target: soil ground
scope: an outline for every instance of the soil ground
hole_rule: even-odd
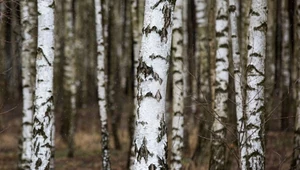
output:
[[[77,129],[75,139],[76,145],[76,149],[74,158],[67,158],[67,147],[60,137],[59,133],[56,134],[55,166],[57,170],[92,170],[101,169],[100,123],[96,104],[88,108],[90,109],[83,109],[79,111],[77,122]],[[12,170],[17,169],[18,151],[18,142],[20,135],[21,109],[21,105],[16,105],[11,107],[3,108],[0,115],[2,124],[0,136],[0,170]],[[288,132],[272,131],[267,133],[266,138],[266,169],[271,170],[279,169],[284,170],[289,169],[290,163],[292,157],[293,137],[293,132]],[[114,145],[111,141],[111,164],[113,170],[123,170],[127,169],[127,161],[129,145],[128,131],[127,127],[128,119],[126,114],[122,114],[122,122],[120,126],[119,135],[122,145],[122,149],[118,150],[114,149]],[[209,155],[203,156],[204,159],[196,166],[191,160],[191,152],[186,151],[183,161],[184,165],[184,169],[194,170],[199,169],[208,169],[208,163]],[[197,131],[195,128],[190,134],[190,150],[194,150],[197,140]],[[228,154],[230,169],[238,169],[234,154]],[[232,151],[237,149],[233,144],[228,146]],[[58,115],[55,120],[59,122],[59,117]],[[9,110],[13,108],[10,112],[5,112],[5,110]],[[58,132],[59,130],[59,123],[58,123]]]

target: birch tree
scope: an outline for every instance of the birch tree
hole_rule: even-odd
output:
[[[215,17],[216,45],[216,63],[215,70],[216,68],[215,90],[215,94],[214,119],[212,127],[212,141],[211,148],[210,169],[220,169],[224,168],[225,164],[225,154],[226,148],[225,146],[226,128],[224,124],[226,121],[228,116],[227,109],[228,96],[229,70],[229,64],[228,60],[229,52],[229,44],[228,29],[229,25],[228,20],[228,5],[227,0],[216,1],[216,10]]]
[[[102,169],[107,170],[111,169],[110,168],[109,149],[109,143],[108,141],[109,137],[107,121],[107,106],[106,85],[105,64],[105,54],[106,56],[104,45],[104,41],[102,19],[102,8],[101,6],[102,4],[100,0],[96,0],[94,1],[95,5],[95,19],[96,27],[97,49],[97,69],[98,91],[98,102],[100,114],[101,128],[101,135],[102,157]]]
[[[296,103],[297,105],[297,109],[295,117],[295,125],[294,144],[293,157],[291,169],[298,170],[300,169],[300,78],[299,80],[300,74],[300,45],[299,47],[300,39],[300,0],[298,0],[295,2],[296,8],[295,6],[294,17],[294,31],[295,29],[294,38],[294,45],[295,43],[294,50],[294,56],[297,57],[298,62],[297,67],[298,77],[297,84],[296,89],[297,87],[297,99]]]
[[[34,103],[35,108],[34,112],[33,121],[33,133],[32,148],[31,165],[30,169],[37,169],[42,170],[50,168],[51,150],[54,145],[53,136],[54,121],[53,106],[53,71],[54,49],[54,0],[38,0],[37,3],[38,15],[38,37],[36,65],[36,83]]]
[[[265,96],[266,118],[268,119],[275,118],[276,114],[277,111],[274,112],[274,107],[279,107],[274,105],[276,105],[279,103],[275,102],[274,104],[274,101],[279,101],[275,99],[274,99],[272,95],[273,91],[274,91],[275,77],[275,57],[278,56],[274,54],[276,54],[276,36],[274,36],[276,33],[276,24],[277,16],[276,18],[277,8],[277,0],[268,0],[268,18],[267,43],[267,49],[266,58],[265,62],[268,63],[265,67],[265,73],[266,77],[268,77],[265,81]],[[268,124],[267,125],[269,129],[275,129],[270,126],[275,123],[273,122]]]
[[[242,162],[246,162],[246,169],[264,169],[265,160],[264,149],[264,93],[265,67],[264,63],[266,52],[266,42],[267,20],[267,4],[266,0],[252,0],[250,10],[250,20],[248,32],[248,46],[246,78],[247,78],[246,93],[246,105],[245,109],[246,115],[246,122],[245,126],[246,130],[246,143],[247,155],[241,158]]]
[[[290,81],[290,60],[292,59],[291,55],[291,51],[290,30],[289,9],[288,0],[281,0],[281,36],[282,34],[281,43],[281,60],[282,62],[281,67],[282,65],[280,72],[281,70],[282,83],[281,88],[282,86],[281,98],[283,102],[282,101],[281,129],[283,130],[289,127],[289,118],[288,120],[290,109],[290,99],[289,95]]]
[[[208,54],[209,50],[208,45],[209,40],[208,31],[208,2],[205,0],[194,0],[195,7],[196,11],[196,40],[195,55],[197,63],[198,71],[198,93],[199,101],[201,104],[199,110],[199,128],[198,133],[202,136],[207,136],[208,130],[208,124],[204,121],[208,119],[208,107],[209,85],[209,58]],[[196,160],[200,157],[201,152],[204,150],[208,141],[198,136],[198,140],[195,152],[194,151],[193,159]]]
[[[108,60],[109,65],[108,70],[108,89],[109,112],[111,116],[112,122],[111,120],[112,126],[112,134],[114,146],[119,151],[122,147],[118,133],[119,126],[121,121],[121,116],[122,110],[121,99],[123,96],[121,84],[121,79],[122,79],[120,70],[121,68],[121,62],[123,57],[122,44],[121,45],[123,34],[123,29],[122,24],[123,26],[122,13],[122,1],[116,0],[109,0],[108,2],[110,7],[109,12],[109,40],[108,38],[109,44],[109,55]]]
[[[36,19],[37,15],[36,14],[36,10],[35,6],[36,6],[35,0],[20,1],[21,8],[21,12],[22,36],[22,48],[21,52],[22,62],[22,83],[23,103],[22,132],[20,153],[19,168],[24,169],[30,169],[31,153],[32,130],[33,118],[33,105],[34,83],[34,69],[36,50],[37,41],[36,40],[36,23],[37,25]]]
[[[133,41],[133,60],[134,77],[136,77],[137,73],[138,61],[140,48],[141,46],[142,33],[144,8],[145,2],[144,0],[131,0],[131,13]],[[131,145],[129,165],[129,169],[132,169],[133,163],[135,158],[134,149],[133,137],[134,133],[134,125],[137,106],[137,79],[134,79],[134,85],[133,98],[134,104],[133,108],[132,123],[130,121],[131,127],[131,132],[130,136],[131,140]]]
[[[245,142],[246,138],[245,133],[245,127],[244,129],[245,124],[244,119],[243,104],[242,81],[241,66],[240,51],[239,38],[238,40],[239,35],[238,26],[239,5],[239,1],[237,0],[229,0],[229,11],[231,44],[232,51],[231,51],[233,59],[234,72],[234,76],[235,98],[236,108],[237,126],[238,142],[240,153],[240,157],[242,158],[246,155]],[[241,169],[245,169],[245,161],[241,162]]]
[[[64,114],[65,119],[64,123],[68,125],[65,127],[67,131],[68,155],[69,157],[73,157],[74,153],[74,136],[75,126],[76,104],[76,63],[75,65],[76,60],[74,52],[74,25],[73,10],[72,6],[73,1],[71,0],[65,0],[64,7],[64,11],[65,35],[65,39],[64,54],[65,58],[64,73]]]
[[[8,80],[6,88],[8,92],[7,95],[9,100],[9,98],[11,98],[13,102],[17,102],[20,99],[21,95],[20,91],[18,87],[20,87],[22,83],[20,80],[21,80],[20,64],[20,47],[21,37],[19,33],[21,32],[21,26],[18,19],[19,15],[18,2],[14,1],[7,1],[6,3],[5,1],[6,8],[9,12],[6,13],[9,15],[5,16],[11,18],[7,21],[10,21],[8,29],[11,31],[6,33],[11,34],[7,40],[8,41],[13,42],[15,42],[10,44],[7,48],[9,51],[6,59],[7,59],[8,64],[6,69],[9,69],[10,71],[6,73],[8,75],[7,80]]]
[[[173,107],[172,129],[171,162],[171,170],[177,170],[182,169],[182,162],[181,164],[182,156],[183,145],[184,129],[184,118],[183,111],[184,107],[183,88],[183,34],[183,20],[182,16],[183,12],[183,0],[177,0],[174,11],[173,24],[172,54],[173,70],[172,68],[173,80],[172,84],[173,88],[172,94],[173,98],[173,104],[172,109]]]
[[[5,2],[1,2],[3,3],[0,3],[0,11],[2,19],[0,22],[0,35],[1,37],[5,37],[6,33],[6,28],[4,22],[5,24],[5,18],[3,18],[4,13],[5,14],[7,4],[6,6]],[[6,42],[4,38],[1,38],[0,41],[0,70],[5,70],[5,55],[6,57],[5,44]],[[0,103],[3,103],[5,99],[4,97],[5,95],[5,74],[0,74],[0,80],[1,78],[0,85]],[[2,128],[3,124],[3,116],[0,116],[0,128]]]
[[[172,21],[172,15],[175,1],[145,0],[145,9],[142,41],[137,76],[138,82],[137,99],[138,105],[136,119],[136,128],[134,141],[135,145],[135,159],[133,169],[139,170],[142,169],[167,169],[167,162],[166,158],[167,150],[167,142],[165,118],[165,104],[166,96],[167,74],[169,64],[170,52],[172,37],[172,31],[171,27]]]

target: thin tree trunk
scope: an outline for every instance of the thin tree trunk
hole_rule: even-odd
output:
[[[183,2],[183,48],[183,61],[184,65],[183,66],[183,92],[184,102],[184,106],[190,105],[191,98],[189,97],[190,89],[191,89],[190,84],[189,64],[188,45],[189,38],[188,29],[188,19],[189,19],[188,15],[189,4],[189,0],[187,0]],[[188,153],[190,149],[189,142],[189,129],[186,125],[188,124],[186,123],[185,122],[184,132],[185,136],[184,141],[184,152],[187,153]],[[188,107],[184,107],[184,119],[189,121],[190,123],[190,108]]]
[[[20,5],[21,7],[21,13],[22,35],[23,40],[22,43],[22,49],[21,53],[22,61],[22,70],[23,104],[22,131],[20,151],[21,155],[20,156],[19,168],[24,169],[30,169],[31,153],[32,130],[33,118],[33,109],[34,81],[35,75],[34,71],[36,51],[37,42],[36,39],[36,26],[37,22],[36,20],[37,15],[35,6],[36,4],[34,0],[30,0],[28,1],[21,1]]]
[[[267,46],[266,63],[268,63],[265,67],[265,73],[266,77],[268,77],[265,82],[265,94],[266,118],[266,122],[272,118],[277,111],[274,112],[274,100],[279,101],[274,99],[272,94],[274,89],[275,79],[275,70],[276,42],[276,31],[276,22],[277,16],[276,18],[277,8],[277,0],[268,0],[268,20],[267,41]],[[275,129],[273,127],[271,128],[272,124],[279,124],[272,121],[273,122],[269,121],[271,122],[266,124],[266,130],[270,128]],[[275,102],[277,106],[277,104],[279,103]]]
[[[238,7],[240,6],[238,0],[229,0],[229,13],[230,19],[231,45],[232,49],[231,51],[233,59],[234,73],[234,78],[235,96],[237,124],[238,143],[240,152],[240,157],[242,158],[246,155],[245,142],[246,138],[245,133],[245,127],[243,107],[243,102],[242,83],[241,64],[241,60],[239,40],[238,21],[239,9]],[[241,168],[244,169],[246,168],[246,162],[241,162]]]
[[[88,34],[93,31],[88,27],[86,27],[84,23],[88,23],[84,21],[88,18],[90,22],[91,21],[93,17],[89,17],[91,16],[85,12],[82,12],[83,9],[95,8],[91,5],[90,1],[75,1],[74,4],[74,38],[74,42],[75,50],[74,54],[76,59],[76,66],[77,70],[76,81],[77,88],[76,86],[76,95],[77,111],[81,108],[87,108],[87,104],[89,103],[88,98],[87,90],[88,88],[88,84],[90,84],[90,81],[87,81],[87,72],[91,70],[89,68],[88,70],[88,65],[89,57],[87,57],[88,51],[89,50],[91,50],[86,47],[87,44],[92,44],[94,43],[90,43],[90,39],[88,39],[86,34]]]
[[[105,64],[105,57],[106,55],[104,45],[103,37],[104,31],[103,33],[102,16],[102,4],[100,0],[96,0],[94,1],[95,5],[95,19],[96,27],[97,49],[97,69],[98,91],[98,101],[100,114],[101,128],[101,134],[102,156],[102,169],[107,170],[111,169],[110,168],[109,149],[109,135],[107,121],[107,107],[106,86]]]
[[[215,82],[216,86],[215,96],[214,119],[212,127],[212,141],[211,148],[210,169],[225,169],[225,159],[226,149],[225,145],[226,135],[226,129],[225,124],[227,120],[228,115],[227,110],[228,94],[229,72],[229,63],[228,59],[229,55],[229,44],[228,29],[229,25],[228,20],[228,5],[227,0],[220,1],[216,1],[216,21],[215,19],[216,24],[215,27],[217,44],[216,57],[216,78]]]
[[[5,73],[5,61],[6,63],[5,57],[6,49],[5,51],[6,37],[6,26],[5,21],[6,23],[6,18],[4,18],[5,13],[6,9],[6,5],[5,2],[1,2],[3,3],[0,3],[0,11],[1,17],[0,24],[1,22],[0,29],[0,67],[0,106],[3,106],[5,102]],[[2,128],[3,122],[3,116],[0,116],[0,128]]]
[[[242,162],[246,162],[246,169],[264,169],[265,160],[264,147],[264,89],[265,71],[265,67],[264,63],[266,52],[266,43],[267,21],[267,4],[266,0],[252,0],[250,12],[249,36],[248,41],[247,67],[246,74],[247,78],[246,95],[246,119],[245,117],[246,122],[245,126],[246,130],[246,143],[247,155],[244,157],[242,157]]]
[[[173,68],[172,70],[173,80],[172,84],[173,88],[173,104],[172,109],[173,107],[172,129],[171,162],[171,170],[177,170],[182,169],[182,162],[181,162],[183,154],[182,155],[183,148],[184,126],[184,118],[183,111],[184,107],[183,88],[183,57],[184,53],[183,52],[183,17],[182,19],[183,11],[183,0],[177,0],[174,11],[173,24],[172,56]]]
[[[289,113],[291,109],[290,91],[289,86],[290,88],[290,67],[291,53],[290,28],[289,11],[288,0],[281,0],[281,31],[282,35],[281,48],[281,59],[282,63],[281,74],[282,78],[281,84],[282,82],[281,88],[282,86],[281,95],[282,104],[281,115],[281,129],[284,130],[288,128],[289,126]]]
[[[207,121],[209,116],[209,100],[208,102],[209,96],[209,81],[207,81],[209,78],[209,53],[208,55],[209,49],[208,22],[208,2],[205,0],[194,0],[195,5],[196,9],[196,25],[197,23],[196,32],[196,43],[195,56],[199,61],[199,65],[196,66],[199,67],[198,85],[198,91],[199,101],[198,99],[200,105],[199,110],[199,120],[200,118],[199,124],[198,135],[203,136],[208,136],[208,129],[209,129]],[[197,161],[206,149],[207,140],[199,136],[197,144],[196,149],[193,155],[193,161]]]
[[[15,1],[11,1],[11,45],[11,58],[12,62],[11,69],[10,85],[8,87],[13,102],[18,102],[21,96],[20,89],[21,81],[20,83],[21,78],[21,74],[20,69],[21,71],[20,58],[20,52],[21,48],[20,47],[21,37],[20,33],[21,33],[20,29],[19,14],[19,5],[20,4]]]
[[[136,119],[136,127],[134,143],[135,143],[135,158],[133,169],[139,170],[142,169],[167,169],[167,142],[165,118],[165,111],[167,77],[172,37],[172,31],[171,27],[173,10],[175,1],[146,0],[142,43],[137,76],[138,82],[138,86],[137,99],[138,105]]]
[[[122,24],[121,4],[122,2],[118,0],[110,0],[109,2],[111,9],[109,12],[110,16],[109,23],[109,47],[108,56],[109,56],[108,60],[109,70],[108,75],[109,79],[108,84],[109,91],[108,95],[109,101],[109,112],[111,116],[113,142],[116,149],[119,150],[122,148],[119,137],[118,131],[120,124],[122,114],[122,106],[120,102],[122,97],[124,97],[121,88],[119,87],[121,82],[120,71],[119,72],[121,60],[122,56],[123,58],[122,43],[121,45],[123,35]]]
[[[299,81],[300,73],[300,45],[299,47],[300,39],[300,0],[298,0],[295,2],[296,8],[295,6],[294,17],[294,43],[294,57],[297,57],[298,62],[297,67],[298,76],[298,80],[296,84],[297,92],[297,99],[296,103],[297,105],[297,109],[295,117],[295,124],[294,143],[293,158],[292,162],[291,169],[296,170],[300,170],[300,79]]]
[[[211,94],[210,95],[210,107],[209,109],[211,112],[212,121],[214,116],[213,111],[215,107],[215,95],[216,87],[214,86],[216,78],[216,68],[215,70],[216,62],[216,43],[215,38],[216,40],[216,35],[215,24],[216,24],[215,20],[216,16],[215,17],[216,7],[216,0],[210,0],[208,4],[209,8],[208,19],[208,23],[209,41],[209,59],[210,81],[209,79],[210,84],[210,86],[209,84]]]
[[[53,138],[54,117],[53,110],[53,71],[54,49],[54,0],[38,0],[37,7],[39,15],[38,16],[38,43],[37,47],[36,74],[36,88],[34,101],[35,109],[33,119],[33,137],[32,144],[33,144],[31,168],[29,169],[50,169],[51,151],[54,143]]]
[[[240,16],[241,14],[240,21],[240,25],[241,31],[240,36],[239,34],[241,44],[240,48],[241,56],[241,68],[242,68],[241,72],[242,76],[241,79],[243,87],[242,88],[242,97],[243,95],[245,99],[246,97],[246,73],[247,57],[247,53],[248,37],[249,19],[249,14],[251,5],[251,1],[239,0],[240,2]],[[246,100],[243,100],[243,108],[245,111]]]
[[[199,88],[199,84],[197,84],[201,81],[199,80],[200,74],[199,76],[200,68],[200,56],[195,54],[195,45],[193,44],[197,43],[197,38],[195,38],[195,33],[194,28],[195,20],[193,20],[197,14],[197,10],[195,13],[193,10],[189,10],[189,18],[191,18],[188,23],[189,31],[190,31],[189,34],[189,52],[188,50],[189,55],[192,60],[189,60],[190,64],[189,65],[190,72],[191,92],[191,99],[190,104],[191,110],[190,117],[194,117],[197,114],[198,110]],[[189,1],[189,8],[195,9],[194,8],[196,4],[192,1]],[[194,124],[195,123],[194,119],[192,119],[192,123]],[[197,51],[197,47],[196,45],[196,49]]]
[[[57,2],[55,6],[55,34],[55,50],[54,71],[54,106],[55,104],[54,112],[56,113],[60,113],[62,112],[63,100],[63,77],[62,75],[64,71],[63,70],[64,57],[63,53],[64,47],[64,12],[63,8],[64,0],[60,0],[62,1]]]
[[[123,40],[124,44],[123,42],[122,50],[125,51],[124,56],[124,60],[126,60],[124,67],[125,67],[126,73],[124,75],[126,79],[124,93],[125,94],[124,98],[127,99],[132,99],[133,97],[133,89],[132,87],[134,79],[132,71],[133,67],[133,63],[134,64],[132,60],[133,55],[133,37],[131,16],[131,0],[125,0],[124,5],[124,21],[123,28],[124,29]]]
[[[76,67],[75,63],[76,61],[74,53],[74,26],[73,9],[72,5],[73,1],[71,0],[66,0],[64,4],[65,26],[65,40],[64,53],[65,57],[64,76],[64,112],[66,120],[63,122],[67,124],[67,133],[68,153],[68,157],[73,157],[74,153],[74,136],[75,126],[76,104]]]

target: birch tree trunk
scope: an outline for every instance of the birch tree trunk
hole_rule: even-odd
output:
[[[11,100],[11,102],[15,102],[19,101],[21,92],[19,87],[21,86],[21,73],[19,68],[21,67],[20,59],[21,41],[20,29],[21,27],[19,21],[19,3],[15,1],[8,1],[6,5],[7,5],[7,9],[9,9],[9,16],[5,16],[10,18],[10,28],[10,33],[10,38],[9,42],[11,42],[9,46],[10,50],[10,55],[6,57],[10,62],[7,69],[10,71],[8,73],[7,71],[8,79],[8,84],[7,88],[9,93],[8,94],[7,100]]]
[[[125,0],[123,10],[124,8],[124,17],[123,15],[124,20],[123,29],[124,29],[124,33],[122,38],[124,43],[122,43],[122,50],[125,51],[123,59],[125,65],[124,65],[126,72],[123,73],[125,79],[125,86],[124,90],[125,98],[129,97],[131,100],[133,97],[133,90],[132,86],[135,78],[131,75],[133,75],[132,71],[134,62],[132,59],[133,55],[133,39],[132,35],[133,33],[131,17],[131,0]]]
[[[74,153],[74,136],[75,126],[76,104],[76,63],[75,65],[76,60],[74,52],[74,25],[73,10],[72,5],[73,1],[71,0],[65,0],[64,7],[64,14],[65,16],[64,20],[65,24],[65,40],[64,53],[65,57],[64,76],[64,91],[65,95],[64,100],[64,109],[65,119],[67,119],[63,122],[66,123],[67,133],[68,153],[68,157],[73,157]]]
[[[293,157],[291,169],[296,170],[300,170],[300,79],[299,81],[300,73],[300,45],[299,47],[300,39],[300,0],[298,0],[295,2],[296,8],[295,6],[294,21],[294,45],[295,43],[294,50],[294,56],[297,57],[298,62],[297,67],[298,76],[298,80],[296,84],[297,92],[297,99],[296,103],[297,105],[297,109],[295,117],[295,124],[294,143]]]
[[[265,82],[265,96],[266,116],[266,122],[274,116],[277,111],[274,112],[274,107],[278,107],[278,106],[274,106],[274,101],[278,101],[271,97],[275,97],[272,94],[274,89],[275,79],[275,69],[276,39],[276,28],[276,19],[277,21],[276,13],[278,12],[277,7],[277,0],[268,0],[268,17],[267,44],[267,51],[266,58],[265,62],[268,63],[265,67],[265,73],[266,77],[268,77]],[[266,124],[266,129],[270,128],[271,130],[271,125],[275,123],[274,122],[271,123],[271,122]],[[277,102],[275,102],[276,104],[277,105]]]
[[[183,32],[183,64],[184,62],[183,69],[183,90],[184,106],[189,105],[190,105],[191,101],[190,93],[191,87],[190,78],[189,65],[189,47],[188,49],[189,37],[188,24],[189,18],[188,14],[189,4],[191,2],[187,1],[183,1],[183,12],[182,16],[183,20],[183,24],[182,28]],[[191,122],[190,119],[190,108],[188,107],[184,107],[184,120],[186,120],[184,130],[184,136],[185,134],[184,143],[184,152],[188,152],[190,150],[189,141],[189,127],[187,126],[187,122]]]
[[[105,64],[105,54],[106,56],[104,45],[103,31],[102,18],[102,8],[101,6],[102,4],[100,0],[96,0],[94,1],[95,5],[95,15],[97,46],[97,69],[98,91],[98,101],[100,114],[101,128],[101,135],[102,157],[102,169],[106,170],[110,170],[109,148],[109,137],[107,121],[107,106],[106,85]]]
[[[183,88],[183,42],[183,0],[177,0],[174,11],[173,24],[172,55],[173,68],[172,70],[173,80],[172,84],[173,88],[173,104],[172,108],[173,108],[172,128],[171,163],[171,170],[177,170],[182,169],[182,161],[181,163],[182,157],[183,144],[184,130],[184,118],[183,111],[184,107]]]
[[[141,48],[142,30],[143,18],[145,1],[143,0],[131,0],[131,15],[133,43],[133,69],[134,77],[138,76],[137,75],[138,60],[139,56],[140,46]],[[134,133],[135,129],[134,128],[135,117],[137,110],[137,83],[138,85],[137,79],[134,78],[134,82],[133,99],[134,102],[133,111],[132,117],[130,123],[131,127],[130,132],[131,143],[130,156],[129,165],[129,169],[133,169],[133,163],[135,158],[134,147],[134,141],[133,143]]]
[[[53,106],[53,71],[54,49],[54,0],[38,0],[37,7],[39,15],[38,16],[38,45],[37,43],[36,78],[35,98],[34,105],[35,107],[33,119],[33,137],[32,144],[33,144],[31,168],[29,169],[40,169],[38,170],[50,169],[51,150],[54,145],[53,136],[54,121]]]
[[[0,12],[2,16],[1,15],[0,28],[0,36],[2,37],[0,40],[0,70],[3,72],[5,69],[5,57],[6,52],[5,48],[6,40],[5,41],[6,35],[6,26],[5,22],[6,20],[7,19],[3,18],[3,14],[4,14],[6,9],[6,5],[5,2],[1,2],[0,5]],[[0,74],[0,104],[3,104],[5,99],[5,74]],[[4,128],[2,127],[3,123],[3,116],[0,116],[0,128]]]
[[[198,134],[205,137],[209,134],[208,129],[209,129],[207,121],[209,112],[209,100],[208,102],[209,94],[209,57],[209,47],[208,24],[208,2],[205,0],[194,0],[196,11],[196,25],[197,23],[196,32],[196,42],[195,57],[199,60],[199,64],[196,66],[199,68],[198,83],[198,94],[200,106],[199,109],[199,125]],[[193,160],[198,160],[203,151],[206,148],[207,140],[202,138],[203,137],[198,137],[198,141],[197,144],[196,149],[193,155]]]
[[[225,165],[225,159],[226,149],[225,145],[226,135],[226,129],[225,125],[228,115],[227,110],[228,94],[229,72],[229,63],[228,59],[229,55],[229,44],[228,29],[229,25],[228,20],[228,5],[227,0],[223,0],[219,1],[216,1],[216,10],[215,17],[216,26],[215,24],[216,38],[216,43],[217,47],[216,52],[216,76],[215,85],[216,83],[215,96],[214,119],[212,127],[212,141],[211,148],[210,169],[224,169]]]
[[[281,124],[281,129],[284,130],[288,128],[289,126],[289,118],[290,106],[291,106],[290,102],[291,102],[289,93],[290,81],[290,63],[291,57],[290,26],[289,13],[288,0],[281,0],[281,30],[282,35],[281,48],[281,56],[282,66],[281,70],[282,82],[281,88],[282,86],[282,97],[281,95],[282,103]]]
[[[165,118],[165,105],[166,95],[167,75],[169,64],[170,53],[172,37],[172,29],[171,29],[173,10],[176,1],[146,0],[143,33],[137,76],[138,81],[137,100],[138,103],[136,119],[136,127],[134,143],[135,143],[135,159],[133,169],[137,170],[146,169],[167,169],[167,142]]]
[[[266,0],[252,0],[251,5],[250,14],[249,12],[250,18],[248,41],[247,67],[246,74],[247,78],[246,95],[246,119],[245,117],[246,123],[245,127],[246,129],[246,143],[247,155],[241,159],[246,162],[246,169],[264,169],[265,160],[264,149],[264,92],[265,68],[264,64],[266,52],[266,42],[267,20],[267,4]]]
[[[246,154],[245,142],[246,138],[245,133],[245,127],[243,105],[242,84],[241,63],[240,49],[239,40],[238,21],[239,11],[239,1],[237,0],[229,0],[229,11],[231,42],[232,52],[234,71],[234,78],[235,96],[237,124],[237,128],[238,142],[240,153],[240,157],[243,158]],[[241,169],[245,169],[246,167],[246,162],[242,158],[240,163]]]
[[[109,113],[110,113],[112,121],[112,134],[115,147],[119,151],[122,147],[118,134],[118,131],[120,124],[122,114],[122,105],[120,104],[121,100],[120,100],[123,96],[121,84],[121,74],[119,70],[121,69],[121,59],[123,56],[122,46],[121,41],[122,43],[123,30],[122,23],[123,25],[122,19],[122,15],[121,10],[122,6],[122,2],[118,0],[109,0],[110,7],[109,14],[109,35],[108,42],[109,40],[108,63],[109,67],[108,76],[109,77],[108,84]]]
[[[21,152],[19,163],[19,168],[24,169],[30,169],[31,153],[32,129],[33,119],[33,107],[34,81],[35,75],[34,71],[36,50],[37,43],[36,38],[36,26],[37,22],[36,20],[37,15],[35,6],[36,6],[35,0],[28,0],[20,2],[21,10],[22,37],[23,38],[22,45],[21,55],[22,59],[22,83],[23,103],[22,132],[21,143],[20,154]]]
[[[64,71],[63,72],[64,55],[63,51],[64,51],[64,12],[63,8],[64,0],[60,0],[62,1],[56,2],[55,9],[55,31],[55,46],[54,73],[54,103],[55,107],[54,109],[54,113],[61,113],[63,109],[63,82],[63,78],[62,74]],[[64,136],[64,133],[61,129],[61,136]]]
[[[198,90],[198,94],[201,103],[206,100],[209,92],[209,81],[207,81],[209,77],[209,72],[208,51],[208,37],[207,33],[208,29],[208,8],[207,10],[208,5],[206,0],[194,0],[195,5],[196,9],[196,22],[197,26],[196,35],[196,47],[195,54],[197,59],[198,57],[199,61],[199,65],[196,67],[199,67],[199,80],[200,89]]]

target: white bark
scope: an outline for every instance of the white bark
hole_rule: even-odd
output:
[[[109,143],[108,141],[109,137],[107,121],[107,108],[106,85],[105,64],[105,57],[104,38],[104,34],[102,22],[102,9],[101,5],[102,5],[100,0],[96,0],[94,1],[95,5],[95,19],[96,27],[97,49],[97,69],[98,91],[98,100],[100,115],[101,127],[101,131],[102,159],[102,169],[107,170],[111,169],[110,168],[109,149]]]
[[[182,19],[183,9],[183,0],[177,0],[174,11],[173,24],[172,54],[173,70],[172,68],[173,80],[172,84],[173,86],[173,108],[172,130],[171,165],[171,170],[178,170],[182,169],[182,162],[181,164],[182,156],[183,145],[184,129],[184,120],[183,111],[184,107],[183,88],[183,34],[183,23]]]
[[[53,71],[54,49],[54,0],[38,0],[37,7],[39,15],[38,16],[38,38],[36,68],[36,78],[35,99],[34,103],[35,107],[33,119],[34,120],[33,129],[33,138],[32,142],[33,146],[32,155],[31,169],[37,169],[41,170],[50,168],[51,150],[54,143],[52,133],[54,125],[53,102]]]
[[[36,31],[35,29],[37,24],[36,17],[35,5],[36,5],[34,0],[25,0],[20,2],[21,8],[22,39],[23,37],[21,54],[22,60],[22,72],[23,108],[22,127],[21,150],[20,163],[19,168],[24,169],[30,169],[31,153],[32,130],[33,118],[33,104],[34,84],[34,80],[35,74],[34,76],[35,52],[37,43],[35,35]]]
[[[134,73],[134,77],[138,76],[137,75],[137,71],[139,54],[141,46],[142,33],[144,10],[145,1],[143,0],[131,0],[131,15],[132,19],[133,39],[133,53],[134,61],[133,65]],[[133,99],[134,103],[133,110],[133,117],[132,121],[135,122],[135,117],[137,110],[137,83],[138,85],[137,79],[134,79],[134,88]],[[130,155],[129,169],[133,169],[133,163],[135,158],[134,151],[134,144],[132,139],[132,141]],[[132,127],[132,131],[134,131],[134,127]],[[133,135],[132,138],[134,138]]]
[[[246,127],[246,139],[247,155],[243,158],[246,162],[246,169],[251,169],[255,170],[264,169],[265,158],[264,153],[264,89],[265,71],[265,67],[264,63],[266,52],[266,42],[267,20],[267,4],[266,0],[252,0],[250,14],[250,20],[248,36],[247,72],[246,73],[247,78],[246,97]]]
[[[300,45],[299,47],[300,39],[300,0],[297,0],[296,3],[295,13],[294,18],[294,25],[295,23],[294,31],[295,29],[294,42],[295,46],[294,47],[295,52],[294,50],[295,55],[293,56],[297,57],[298,62],[297,67],[297,75],[298,79],[296,85],[297,83],[296,89],[297,87],[297,101],[296,99],[297,109],[295,119],[295,128],[294,141],[294,145],[293,158],[292,165],[291,169],[298,170],[300,170],[300,124]]]
[[[244,118],[243,105],[242,86],[241,69],[240,48],[238,36],[239,38],[238,26],[238,19],[239,1],[237,0],[229,0],[229,13],[230,19],[231,43],[232,51],[231,51],[233,59],[234,73],[235,98],[236,106],[237,128],[238,138],[238,142],[240,153],[241,158],[243,158],[246,154],[245,141],[246,139],[244,126],[245,126]],[[242,169],[246,169],[246,164],[245,160],[246,159],[241,159],[241,165],[240,165]]]
[[[65,98],[66,96],[65,101],[68,101],[68,103],[65,103],[65,114],[67,114],[68,120],[68,147],[69,151],[68,152],[68,156],[72,157],[74,153],[74,135],[75,127],[76,103],[76,63],[75,65],[76,60],[74,52],[74,23],[72,3],[73,3],[72,0],[65,0],[64,4],[65,10],[64,12],[65,16],[64,20],[65,24],[65,39],[64,54],[65,58],[64,75],[64,92],[66,93]]]
[[[165,118],[165,104],[166,96],[167,74],[169,66],[169,62],[172,34],[171,23],[172,25],[172,13],[174,2],[157,0],[146,0],[145,6],[144,25],[140,56],[137,76],[138,82],[138,92],[137,97],[138,105],[136,119],[136,126],[134,142],[135,144],[135,158],[133,169],[137,170],[146,169],[167,169],[167,162],[166,158],[167,146],[167,142]]]
[[[227,110],[228,94],[229,72],[229,63],[228,59],[229,53],[229,44],[228,29],[229,25],[228,20],[228,5],[227,0],[216,1],[216,23],[215,27],[216,35],[216,64],[215,97],[214,118],[212,130],[213,142],[212,140],[211,150],[210,169],[218,169],[225,166],[225,143],[224,145],[226,134],[226,129],[225,124],[228,116]]]

